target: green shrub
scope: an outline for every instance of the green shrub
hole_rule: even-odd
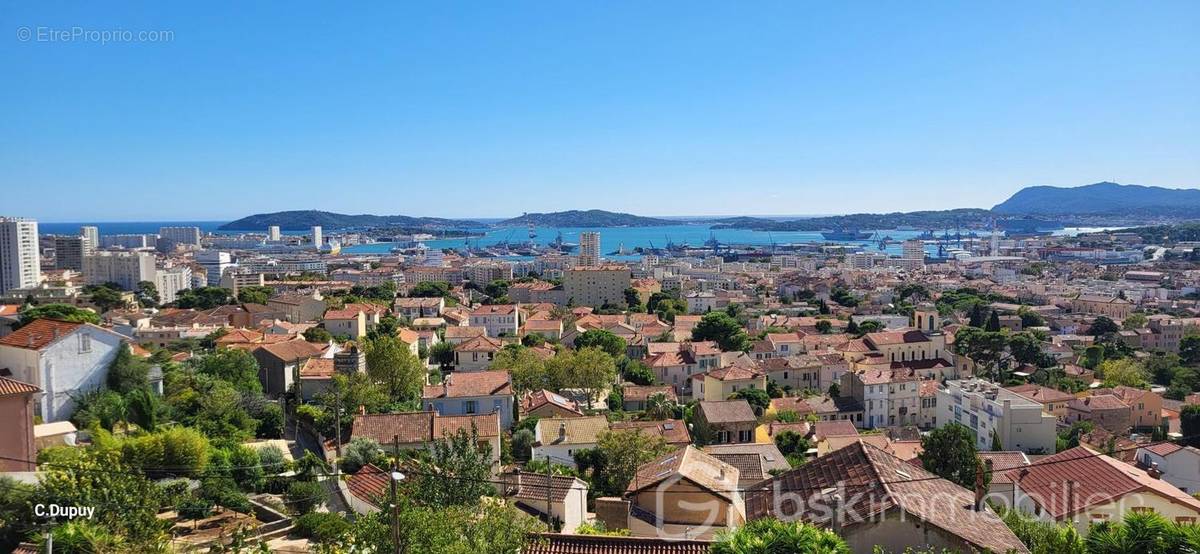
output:
[[[213,503],[207,499],[196,497],[187,497],[180,501],[176,506],[176,510],[180,518],[188,520],[197,520],[205,518],[212,514],[213,508]]]
[[[312,512],[303,515],[295,520],[295,530],[297,535],[311,540],[318,543],[324,543],[336,540],[344,536],[349,532],[351,525],[344,518],[339,515],[331,513]]]
[[[258,452],[252,448],[244,445],[240,445],[232,450],[230,457],[232,466],[231,475],[240,488],[245,491],[259,491],[264,483],[264,472],[260,462]]]
[[[258,424],[256,436],[260,438],[274,439],[282,437],[284,421],[284,414],[282,408],[277,404],[272,403],[264,406],[261,412],[257,414]]]
[[[321,483],[313,481],[294,481],[288,485],[285,501],[290,509],[296,514],[306,514],[313,511],[325,501],[325,488]]]

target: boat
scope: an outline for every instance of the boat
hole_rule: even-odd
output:
[[[867,240],[871,238],[873,233],[856,230],[839,230],[835,231],[822,231],[821,234],[825,240],[838,241],[850,241]]]
[[[550,243],[550,247],[563,252],[568,252],[577,248],[579,244],[563,242],[563,234],[559,231],[554,241]]]

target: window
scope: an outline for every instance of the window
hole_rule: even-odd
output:
[[[91,352],[91,338],[90,334],[86,333],[81,333],[79,336],[79,353],[86,353]]]
[[[1175,522],[1182,524],[1195,524],[1197,519],[1196,517],[1186,516],[1179,516],[1175,518]]]
[[[476,413],[477,407],[477,401],[464,401],[463,405],[464,407],[464,413],[471,414]]]
[[[751,441],[752,435],[751,431],[743,430],[738,432],[738,441],[743,443]]]
[[[726,431],[719,431],[717,434],[717,443],[725,443],[729,442],[729,433]]]
[[[1143,506],[1137,506],[1132,508],[1133,513],[1145,514],[1154,513],[1155,510],[1151,507]]]

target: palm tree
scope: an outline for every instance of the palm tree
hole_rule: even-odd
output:
[[[664,393],[655,393],[646,398],[645,404],[644,415],[645,419],[654,421],[659,420],[669,419],[673,417],[676,411],[676,403],[672,400],[668,399]]]
[[[123,538],[114,534],[104,527],[86,520],[74,520],[55,527],[52,531],[54,551],[71,554],[115,554],[129,551],[129,546]],[[40,550],[45,548],[45,540],[44,535],[40,535]]]

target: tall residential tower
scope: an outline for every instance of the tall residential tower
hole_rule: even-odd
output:
[[[38,285],[41,270],[39,252],[38,226],[35,219],[0,217],[0,294],[16,288],[32,288]]]

